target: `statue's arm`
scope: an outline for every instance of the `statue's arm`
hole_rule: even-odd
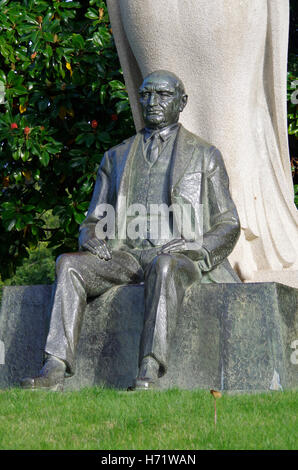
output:
[[[204,253],[203,259],[199,262],[200,266],[203,271],[208,271],[217,265],[230,255],[240,235],[240,224],[237,211],[229,190],[229,181],[223,159],[218,149],[213,148],[210,155],[207,169],[206,180],[208,199],[205,203],[209,206],[210,228],[203,236],[203,242],[202,249]]]
[[[111,258],[111,254],[103,240],[99,240],[96,236],[95,229],[97,223],[103,216],[100,206],[102,204],[106,204],[108,196],[111,167],[108,151],[104,156],[98,171],[95,185],[92,197],[87,214],[86,218],[79,227],[79,250],[87,250],[94,254],[99,256],[99,257],[107,260]]]
[[[202,184],[203,191],[202,198],[199,198],[203,205],[204,217],[209,217],[209,229],[204,233],[202,242],[189,241],[182,238],[170,241],[161,248],[160,253],[169,253],[180,252],[184,253],[194,261],[198,261],[199,266],[202,271],[208,271],[224,260],[232,251],[238,239],[240,231],[239,219],[235,205],[231,197],[229,189],[229,181],[222,156],[218,149],[214,147],[210,147],[206,155],[206,162],[204,174],[204,184]]]

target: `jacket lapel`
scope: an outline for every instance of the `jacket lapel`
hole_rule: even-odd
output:
[[[182,209],[183,219],[181,227],[183,237],[187,240],[194,240],[198,243],[202,243],[202,226],[203,220],[200,203],[202,179],[202,172],[197,170],[196,162],[192,161],[198,141],[195,136],[181,126],[178,132],[172,163],[171,182],[171,203],[178,206]],[[184,219],[185,215],[184,211],[189,204],[192,208],[191,213],[186,213],[186,219]],[[181,223],[181,211],[179,210],[178,215],[178,219]],[[177,222],[174,212],[174,220]],[[189,224],[185,224],[188,219]],[[178,222],[177,227],[181,226]]]
[[[142,133],[138,132],[132,141],[126,151],[125,156],[121,159],[121,163],[119,167],[119,171],[117,177],[117,191],[116,212],[118,220],[118,234],[117,239],[126,239],[126,203],[129,186],[130,175],[133,159],[142,137]]]
[[[192,158],[193,153],[195,148],[195,140],[192,134],[188,131],[180,124],[174,148],[172,161],[171,174],[170,178],[171,192],[172,193],[175,186],[179,181],[182,177],[186,170]]]

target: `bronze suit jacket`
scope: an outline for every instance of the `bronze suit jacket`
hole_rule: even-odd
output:
[[[239,237],[240,227],[237,211],[229,191],[229,182],[222,156],[219,150],[188,131],[180,123],[171,160],[170,192],[171,204],[190,204],[193,208],[195,214],[204,215],[200,223],[203,228],[203,250],[206,258],[198,262],[203,274],[203,282],[241,282],[226,258],[232,251]],[[99,169],[92,198],[86,218],[80,226],[79,246],[95,236],[95,225],[103,216],[101,204],[109,204],[113,206],[118,217],[118,238],[125,238],[126,225],[120,223],[125,219],[126,197],[128,190],[130,170],[132,161],[139,143],[143,136],[142,131],[107,151],[104,156]],[[203,210],[198,210],[200,204]]]

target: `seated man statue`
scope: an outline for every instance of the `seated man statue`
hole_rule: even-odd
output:
[[[148,74],[139,90],[145,128],[132,137],[106,152],[99,169],[91,202],[86,218],[80,227],[79,243],[80,252],[61,255],[57,260],[56,270],[57,278],[49,331],[45,348],[45,363],[38,376],[21,380],[23,388],[63,389],[64,377],[74,374],[76,350],[85,309],[88,298],[98,296],[115,286],[143,283],[145,295],[145,314],[139,354],[139,370],[133,388],[138,389],[148,389],[157,385],[158,378],[167,372],[170,332],[180,311],[185,291],[194,283],[204,283],[241,282],[227,260],[239,236],[239,222],[236,209],[230,195],[228,178],[221,154],[217,149],[186,130],[178,121],[187,101],[184,85],[175,74],[161,70]],[[190,205],[189,220],[184,220],[178,237],[174,232],[175,209],[168,218],[161,215],[159,223],[169,229],[167,236],[160,236],[158,231],[152,235],[151,226],[157,215],[151,210],[152,218],[148,217],[149,209],[160,205],[164,207]],[[147,213],[139,213],[138,219],[139,225],[146,226],[142,236],[134,237],[127,236],[129,224],[133,222],[129,207],[144,207]],[[113,208],[118,222],[118,233],[114,238],[106,227],[102,229],[100,223],[104,220],[108,222],[107,214],[109,206]],[[189,230],[184,228],[197,222],[199,237],[188,237]]]

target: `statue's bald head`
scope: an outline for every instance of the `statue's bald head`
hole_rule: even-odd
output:
[[[170,82],[175,86],[176,90],[180,92],[181,95],[185,94],[185,88],[183,83],[181,79],[176,75],[172,72],[165,70],[158,70],[151,73],[146,76],[143,83],[146,81],[147,82],[159,80],[166,80]]]
[[[143,111],[143,118],[147,127],[156,128],[162,128],[178,121],[180,112],[182,112],[187,102],[187,97],[182,80],[173,73],[166,70],[157,70],[146,76],[139,90],[140,96],[140,101]]]

